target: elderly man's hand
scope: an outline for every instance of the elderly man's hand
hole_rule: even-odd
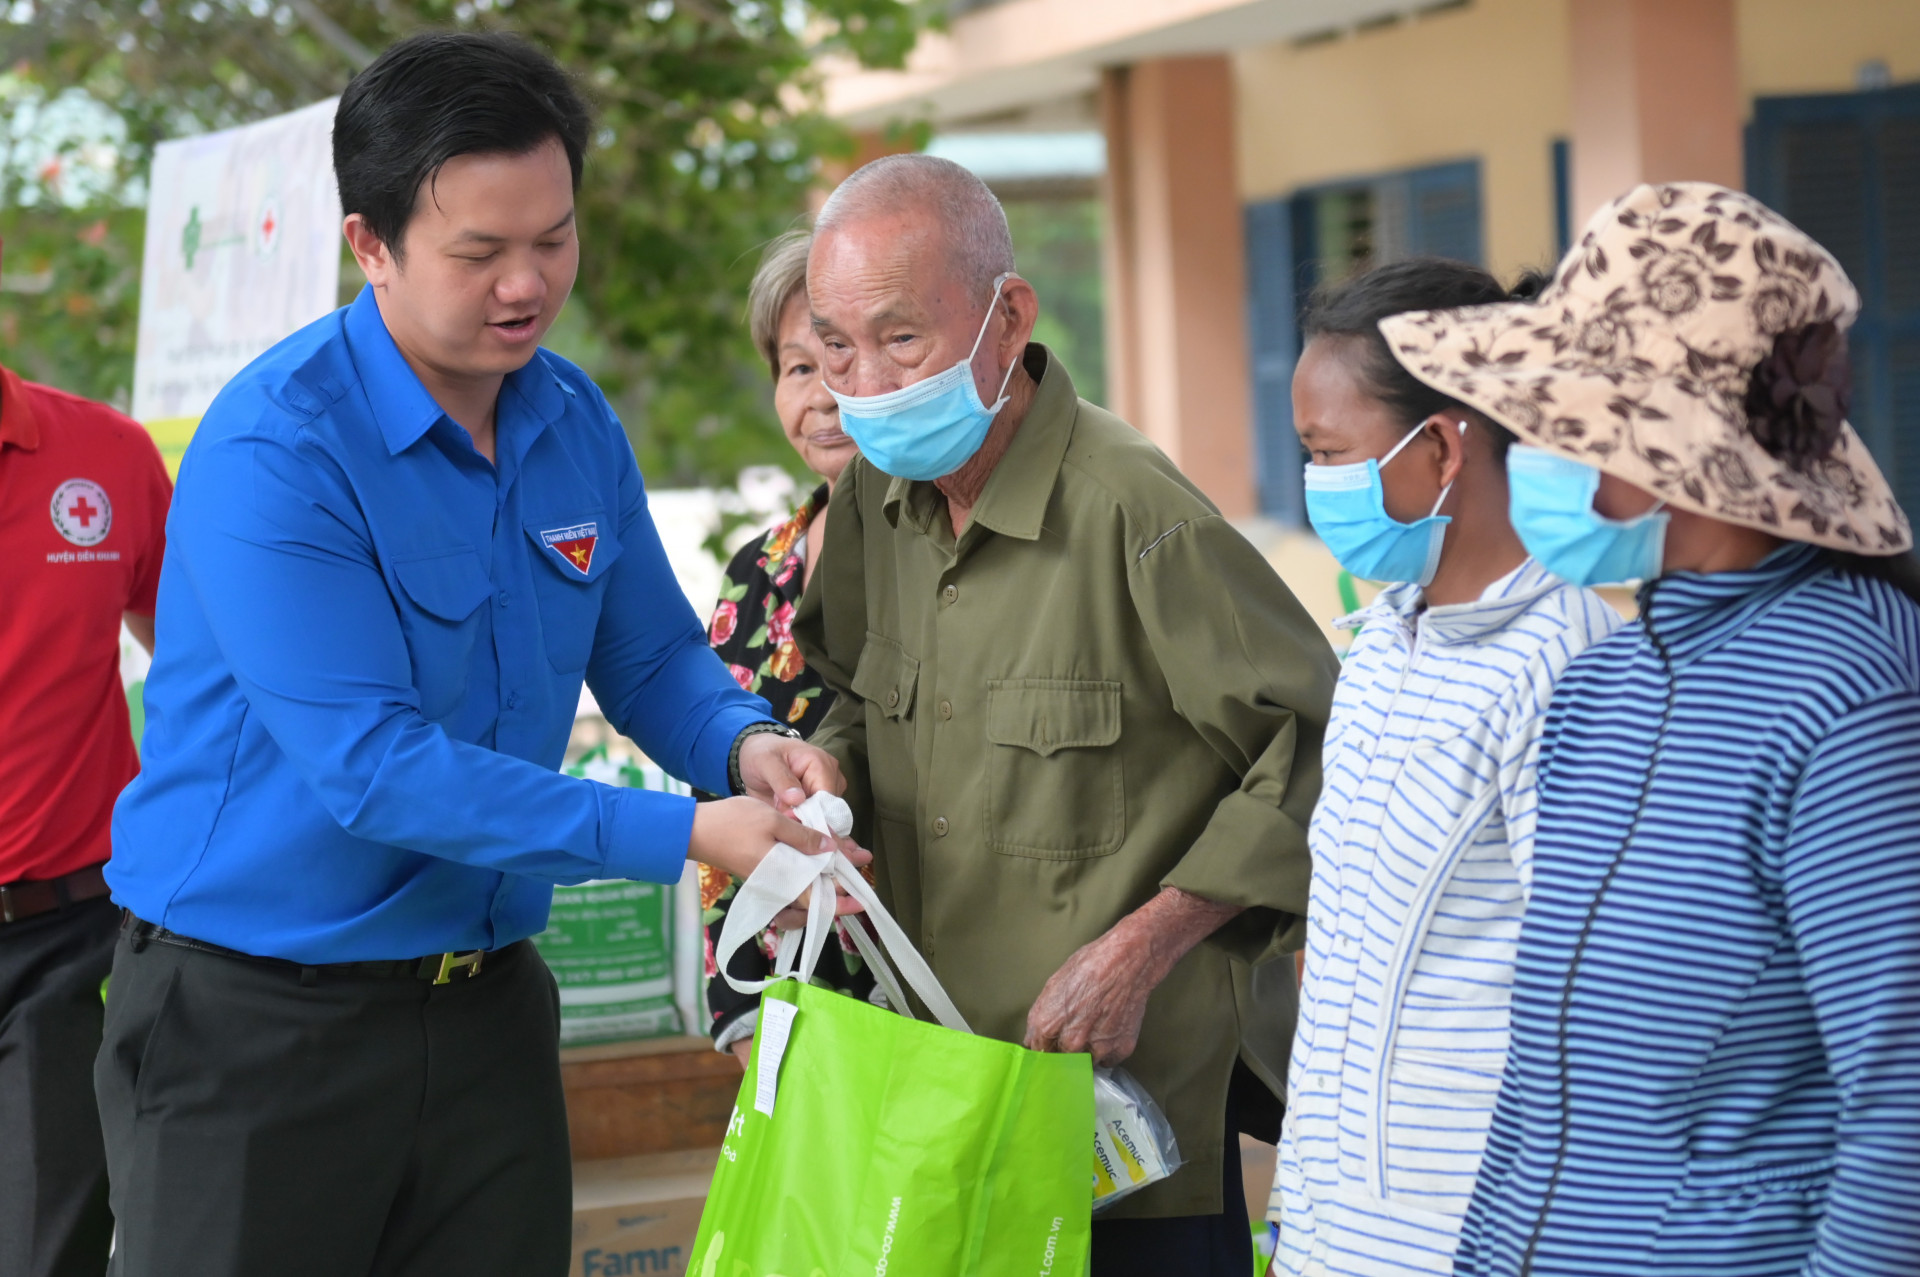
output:
[[[789,814],[811,795],[823,790],[838,795],[845,791],[845,782],[835,758],[813,745],[769,732],[752,734],[741,745],[737,764],[747,795],[775,807],[782,815]]]
[[[1108,1067],[1122,1063],[1135,1051],[1148,997],[1186,953],[1242,910],[1239,906],[1219,904],[1169,886],[1098,939],[1080,948],[1049,980],[1030,1011],[1025,1045],[1030,1049],[1061,1052],[1091,1052],[1097,1065]]]

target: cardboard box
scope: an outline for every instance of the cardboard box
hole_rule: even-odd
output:
[[[574,1163],[574,1208],[571,1277],[684,1277],[718,1154],[718,1148]]]

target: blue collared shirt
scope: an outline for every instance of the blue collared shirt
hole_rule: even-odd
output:
[[[506,379],[497,402],[497,464],[489,464],[430,396],[390,338],[370,289],[350,305],[281,342],[227,385],[201,422],[180,468],[159,590],[156,659],[146,684],[143,771],[116,804],[109,878],[115,901],[165,928],[250,953],[321,963],[498,947],[543,930],[554,884],[609,877],[677,882],[693,825],[692,800],[570,778],[558,773],[584,678],[610,721],[670,772],[704,789],[726,793],[729,747],[742,728],[769,717],[765,702],[742,691],[714,654],[667,564],[629,443],[597,387],[571,363],[544,351]]]

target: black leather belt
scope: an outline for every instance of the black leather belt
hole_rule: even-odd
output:
[[[151,942],[232,959],[282,966],[300,972],[301,982],[311,987],[321,974],[349,977],[408,978],[428,980],[437,985],[449,983],[454,972],[463,972],[468,980],[481,974],[484,959],[510,957],[517,945],[508,946],[494,954],[481,950],[439,953],[417,958],[390,960],[370,960],[323,964],[304,964],[284,959],[254,955],[182,935],[138,918],[129,911],[123,917],[122,927],[136,952]]]
[[[103,865],[97,864],[54,879],[42,880],[21,880],[0,886],[0,924],[12,923],[53,912],[108,895],[110,890],[104,878]]]

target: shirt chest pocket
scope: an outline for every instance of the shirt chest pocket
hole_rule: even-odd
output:
[[[911,824],[916,806],[918,782],[913,733],[913,711],[920,665],[896,640],[868,631],[850,686],[853,692],[868,704],[868,759],[877,816]]]
[[[605,590],[605,578],[622,550],[604,519],[595,512],[578,518],[529,520],[524,526],[537,562],[531,568],[543,646],[553,670],[563,675],[583,671],[590,657]]]
[[[1118,850],[1126,836],[1124,771],[1117,746],[1121,731],[1122,685],[1118,682],[1048,679],[990,680],[987,685],[988,789],[987,836],[990,849],[1002,854],[1052,860],[1074,860],[1108,855]]]
[[[439,721],[456,709],[466,690],[472,648],[480,628],[479,608],[492,594],[493,586],[475,550],[465,547],[393,560],[392,569],[400,588],[399,613],[424,717]]]

